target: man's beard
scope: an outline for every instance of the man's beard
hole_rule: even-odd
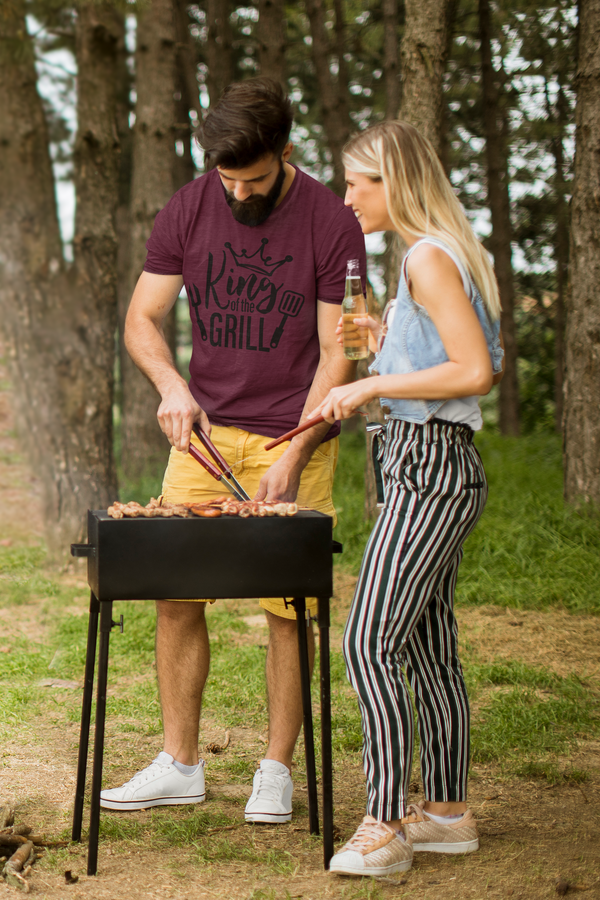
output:
[[[286,175],[284,165],[280,162],[280,170],[272,187],[266,195],[253,195],[245,201],[237,201],[233,195],[224,188],[226,201],[230,208],[235,219],[242,224],[253,227],[260,225],[267,219],[274,209],[279,198]]]

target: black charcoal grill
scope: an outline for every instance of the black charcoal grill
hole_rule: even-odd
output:
[[[306,596],[316,596],[319,600],[323,829],[324,868],[328,868],[333,851],[333,816],[329,639],[329,608],[332,591],[332,553],[341,552],[341,545],[332,540],[332,518],[316,511],[302,510],[292,517],[148,518],[113,519],[104,511],[88,511],[88,543],[71,545],[72,555],[87,558],[91,596],[75,803],[72,839],[80,842],[81,837],[98,624],[100,618],[100,636],[96,714],[88,853],[88,875],[97,873],[98,843],[110,629],[119,624],[123,631],[123,616],[118,624],[112,620],[112,605],[114,600],[274,597],[291,598],[297,614],[307,776],[310,833],[320,834],[306,626]]]

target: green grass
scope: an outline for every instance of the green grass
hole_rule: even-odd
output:
[[[334,534],[335,539],[343,543],[343,554],[334,557],[335,565],[354,573],[358,572],[366,541],[372,528],[372,523],[364,521],[365,447],[365,435],[360,432],[342,432],[340,443],[340,455],[335,477],[333,497],[338,516],[338,522]]]
[[[467,542],[459,576],[458,598],[460,602],[479,604],[491,603],[521,608],[540,608],[559,604],[572,612],[600,613],[600,519],[591,513],[566,506],[562,497],[561,445],[558,437],[545,434],[509,439],[483,433],[477,440],[489,480],[489,500],[481,521]]]
[[[600,521],[596,515],[567,506],[563,500],[560,438],[545,433],[514,439],[504,438],[496,434],[483,433],[475,439],[483,459],[489,482],[489,499],[482,518],[466,543],[458,580],[457,603],[494,604],[526,609],[562,606],[572,612],[599,614],[600,610]],[[340,521],[335,535],[344,545],[344,552],[335,564],[356,573],[371,526],[362,519],[365,450],[363,433],[342,434],[342,444],[335,489],[335,501],[340,510]]]
[[[491,665],[465,665],[465,673],[471,698],[476,699],[481,692],[491,687],[494,691],[488,701],[480,707],[472,727],[472,758],[474,762],[500,761],[509,770],[524,773],[529,765],[548,765],[548,759],[568,752],[577,742],[578,738],[590,738],[600,732],[600,710],[595,695],[575,676],[561,677],[545,669],[531,667],[521,663],[503,662]]]

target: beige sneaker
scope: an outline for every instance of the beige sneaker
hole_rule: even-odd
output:
[[[391,827],[367,815],[352,838],[330,861],[330,871],[337,874],[371,876],[381,876],[409,869],[412,865],[413,851],[411,839],[405,827],[405,841]]]
[[[479,841],[476,822],[471,811],[467,810],[461,819],[452,824],[440,824],[431,820],[423,810],[424,802],[417,805],[409,805],[408,814],[402,821],[409,833],[413,844],[413,852],[436,852],[452,854],[457,854],[473,852],[479,848]]]

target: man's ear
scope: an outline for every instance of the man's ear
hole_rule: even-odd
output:
[[[293,149],[293,145],[291,141],[286,144],[282,153],[282,159],[284,162],[288,162],[292,154]]]

